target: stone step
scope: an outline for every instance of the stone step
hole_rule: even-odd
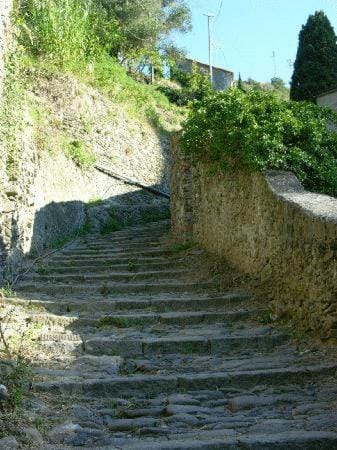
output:
[[[139,251],[123,251],[117,250],[115,251],[111,250],[103,252],[98,253],[92,252],[79,252],[58,253],[53,256],[53,261],[81,260],[84,260],[92,258],[101,259],[126,258],[130,260],[140,257],[163,256],[167,256],[171,254],[172,250],[167,247],[156,247],[158,248],[146,249]]]
[[[47,299],[26,300],[21,298],[13,298],[4,300],[7,304],[16,305],[26,308],[30,311],[38,309],[56,313],[84,312],[88,311],[95,312],[98,310],[102,313],[106,312],[139,311],[149,310],[155,312],[185,311],[186,312],[205,310],[217,312],[242,309],[243,305],[248,305],[252,303],[252,298],[250,294],[246,292],[230,292],[219,295],[209,295],[195,294],[192,296],[181,293],[179,297],[172,295],[167,295],[159,294],[155,296],[148,295],[128,296],[125,298],[118,296],[111,300],[105,298],[101,296],[92,298],[80,297],[77,300],[73,298],[69,299],[58,298],[57,300]]]
[[[107,236],[97,235],[87,235],[76,240],[77,245],[87,246],[94,247],[103,245],[107,245],[113,243],[121,243],[121,244],[134,242],[137,243],[143,243],[145,244],[150,241],[157,241],[161,239],[169,233],[169,229],[156,231],[152,229],[148,234],[136,233],[130,233],[123,236],[119,236],[112,233]]]
[[[79,274],[57,274],[53,273],[44,275],[34,274],[28,275],[24,277],[24,280],[32,282],[66,283],[73,281],[76,282],[89,283],[103,281],[107,282],[111,281],[116,282],[125,282],[141,280],[157,280],[171,278],[189,274],[192,271],[188,269],[163,269],[161,270],[152,270],[141,272],[128,271],[120,272],[113,270],[103,273],[99,273],[83,272]]]
[[[39,347],[44,349],[50,354],[59,354],[68,355],[75,351],[77,355],[83,352],[90,355],[111,356],[121,356],[125,358],[166,356],[171,354],[192,355],[238,355],[256,352],[268,352],[288,341],[287,334],[274,332],[267,327],[252,327],[246,323],[246,328],[234,330],[230,328],[226,330],[223,324],[214,323],[201,326],[196,325],[188,327],[167,325],[133,328],[100,328],[96,329],[90,328],[80,328],[70,325],[66,328],[60,327],[42,327],[38,333]]]
[[[115,249],[110,249],[106,251],[98,252],[83,251],[75,252],[77,251],[57,253],[53,257],[53,261],[59,261],[76,260],[80,259],[80,260],[93,258],[102,259],[118,258],[125,257],[132,261],[134,259],[138,257],[155,256],[168,256],[172,253],[171,249],[167,247],[160,246],[147,249],[145,246],[143,250],[131,250]]]
[[[168,442],[173,442],[177,441],[181,444],[192,439],[203,442],[213,441],[214,439],[244,436],[251,436],[261,432],[267,437],[295,431],[311,435],[318,432],[313,425],[308,423],[305,419],[294,419],[284,414],[279,410],[274,412],[274,416],[270,419],[263,411],[255,410],[256,417],[241,413],[237,415],[231,416],[220,406],[211,408],[200,406],[196,402],[185,405],[175,404],[165,406],[141,407],[137,409],[125,407],[116,411],[107,407],[101,413],[97,411],[94,412],[85,407],[80,407],[76,404],[68,410],[68,416],[72,418],[72,423],[80,422],[84,428],[84,433],[90,422],[96,425],[95,429],[107,431],[112,438],[110,443],[118,446],[113,448],[128,448],[128,444],[137,442],[139,446],[156,442],[162,444],[161,438]],[[319,416],[315,415],[308,419],[313,422],[333,423],[327,411]],[[98,441],[91,440],[92,448],[98,448]],[[328,429],[318,433],[332,433]],[[170,397],[184,397],[184,395],[174,395]],[[332,410],[332,417],[336,417],[336,412]],[[88,399],[83,399],[83,404],[86,405]],[[302,442],[307,442],[304,438]]]
[[[256,351],[243,349],[242,353],[234,353],[230,355],[166,354],[159,358],[154,355],[124,359],[121,365],[121,372],[125,375],[145,374],[172,375],[178,373],[220,372],[231,372],[241,370],[248,371],[266,369],[279,369],[283,368],[317,364],[321,362],[322,358],[322,354],[300,354],[288,343],[279,345],[275,348],[275,352],[262,352],[257,349]],[[333,358],[326,358],[326,361],[334,362]]]
[[[249,446],[258,435],[256,443],[263,446],[255,448],[305,448],[308,443],[322,444],[322,438],[335,436],[334,423],[336,412],[331,404],[322,414],[314,413],[308,417],[296,418],[291,417],[292,402],[287,395],[275,396],[289,399],[281,402],[278,408],[264,410],[260,408],[234,413],[227,411],[221,391],[194,392],[187,394],[173,395],[152,400],[136,400],[137,406],[131,401],[116,398],[105,406],[97,404],[97,408],[89,397],[76,397],[76,403],[68,406],[61,404],[69,421],[52,429],[49,434],[53,439],[62,430],[65,443],[83,447],[84,442],[88,449],[155,448],[161,449],[167,445],[175,444],[177,449],[182,448],[188,442],[188,448],[196,448],[190,445],[201,442],[212,450],[215,441],[231,445],[217,448],[252,448],[241,446],[241,437],[249,438]],[[211,405],[204,406],[198,399],[209,397]],[[295,401],[307,401],[306,395],[295,395]],[[317,430],[317,424],[321,424],[321,430]],[[102,446],[103,442],[109,446]]]
[[[124,228],[120,230],[112,232],[106,235],[102,235],[98,233],[85,236],[84,238],[78,239],[86,242],[95,241],[106,240],[110,238],[115,238],[135,236],[140,236],[145,237],[160,233],[164,234],[170,231],[170,226],[169,221],[154,222],[147,224],[133,226]]]
[[[215,434],[205,431],[199,431],[192,433],[187,436],[174,439],[154,440],[154,439],[145,442],[139,439],[129,440],[129,442],[125,439],[124,444],[122,448],[126,450],[224,450],[228,449],[232,450],[237,449],[262,450],[296,450],[300,449],[311,450],[331,450],[337,448],[337,432],[319,431],[291,430],[280,433],[241,434],[236,437],[232,430],[225,429],[218,429]],[[121,443],[115,440],[116,446]]]
[[[116,355],[125,357],[146,356],[162,356],[170,354],[224,355],[231,355],[243,352],[250,352],[254,351],[267,352],[284,343],[289,339],[287,335],[279,333],[267,334],[258,334],[258,330],[253,332],[243,334],[220,336],[215,334],[204,337],[200,335],[174,336],[163,337],[143,338],[135,336],[131,338],[124,338],[98,337],[86,339],[84,343],[85,352],[89,354],[102,355]],[[52,340],[52,333],[49,339]]]
[[[44,407],[37,413],[45,419],[43,450],[97,449],[226,449],[246,448],[254,449],[337,448],[336,425],[337,421],[336,386],[337,363],[333,352],[322,350],[320,345],[307,349],[307,343],[293,344],[290,333],[277,326],[265,325],[267,306],[242,289],[220,292],[216,284],[190,272],[189,263],[163,238],[168,230],[168,221],[159,223],[134,226],[105,236],[97,234],[81,237],[45,262],[33,273],[20,283],[21,297],[0,300],[4,310],[14,305],[18,314],[10,323],[9,333],[15,328],[33,330],[30,352],[35,356],[32,387],[33,417],[39,404]]]
[[[173,262],[164,260],[160,260],[155,262],[128,261],[128,263],[122,264],[100,264],[95,261],[95,264],[89,265],[83,265],[82,261],[78,261],[72,266],[67,266],[58,264],[54,265],[51,261],[44,265],[42,265],[32,273],[45,275],[46,274],[78,274],[80,275],[89,273],[109,273],[113,270],[123,272],[127,272],[136,273],[155,270],[176,269],[180,268],[182,264],[178,261]]]
[[[238,395],[235,389],[188,391],[182,394],[162,395],[146,398],[137,396],[127,399],[111,396],[102,397],[77,395],[71,398],[63,396],[59,399],[64,415],[69,420],[63,425],[54,424],[58,430],[63,429],[64,435],[78,431],[79,435],[86,435],[86,445],[90,444],[92,448],[100,448],[103,441],[110,444],[110,448],[125,448],[136,443],[144,448],[155,443],[178,442],[182,445],[187,441],[214,442],[214,439],[238,438],[242,436],[253,436],[261,434],[273,436],[282,433],[302,432],[309,433],[334,431],[337,415],[335,402],[327,400],[329,390],[310,388],[297,384],[290,387],[286,384],[272,387],[257,386],[259,394]],[[80,436],[76,437],[70,435],[67,442],[79,445]],[[292,411],[302,410],[306,412],[310,411],[310,416],[293,414]],[[53,428],[49,435],[54,435]],[[94,428],[97,433],[91,433]],[[102,431],[107,434],[102,437]],[[73,424],[78,424],[75,428]]]
[[[136,257],[132,259],[128,257],[120,257],[106,258],[104,257],[76,259],[68,258],[64,259],[60,258],[55,260],[55,258],[45,262],[45,266],[53,270],[54,267],[59,267],[61,266],[65,268],[72,267],[77,268],[88,267],[92,268],[97,267],[103,269],[107,267],[114,267],[120,265],[129,265],[129,263],[133,263],[137,265],[150,264],[156,265],[162,264],[175,265],[178,261],[170,261],[163,257],[157,257],[151,256],[149,257]]]
[[[116,376],[109,379],[100,379],[81,382],[71,381],[61,381],[39,382],[33,383],[32,390],[36,392],[47,392],[54,395],[87,395],[96,398],[110,396],[121,398],[137,397],[141,393],[146,399],[163,394],[167,395],[184,393],[190,391],[214,390],[215,386],[217,390],[236,389],[246,389],[255,387],[259,385],[279,386],[285,383],[302,385],[311,382],[316,382],[321,378],[332,377],[336,375],[337,363],[325,364],[307,365],[303,367],[293,367],[274,369],[230,372],[187,374],[180,374],[167,376],[159,375],[141,375],[125,377]]]
[[[102,236],[103,235],[88,235],[82,238],[76,239],[76,241],[70,245],[70,248],[80,246],[84,248],[98,248],[104,247],[110,245],[122,245],[134,243],[138,244],[142,243],[145,247],[149,242],[158,242],[169,235],[169,230],[164,229],[164,230],[157,231],[155,230],[147,232],[133,232],[122,235],[117,235],[116,232],[111,234]]]
[[[321,402],[321,392],[316,392],[321,410],[315,407],[315,395],[309,394],[299,386],[290,389],[286,386],[279,386],[280,391],[286,390],[287,394],[274,394],[266,396],[254,396],[255,405],[251,409],[231,410],[230,403],[240,401],[240,397],[219,390],[207,391],[193,391],[182,394],[161,395],[156,398],[133,398],[129,400],[120,398],[95,399],[90,397],[76,396],[76,403],[67,403],[63,396],[62,408],[69,421],[55,428],[59,430],[63,429],[65,433],[78,431],[78,438],[70,435],[68,441],[78,445],[84,433],[87,445],[91,444],[91,448],[100,448],[103,441],[110,444],[110,448],[145,448],[157,444],[161,446],[165,443],[175,442],[183,446],[185,442],[201,442],[214,444],[214,440],[236,438],[239,445],[241,436],[255,436],[263,434],[268,442],[268,435],[273,437],[282,433],[286,436],[305,431],[306,437],[318,432],[320,437],[329,432],[329,428],[333,430],[337,416],[336,407],[332,402]],[[311,416],[292,417],[292,411],[302,404],[311,410]],[[54,435],[53,428],[49,435]],[[302,445],[299,440],[295,445]],[[80,424],[75,427],[69,424]],[[302,443],[309,442],[304,438]],[[93,429],[98,430],[94,434]]]
[[[153,238],[144,242],[143,239],[138,241],[130,240],[122,242],[108,242],[100,244],[83,244],[75,243],[71,246],[66,248],[62,253],[66,253],[64,254],[75,252],[79,253],[84,252],[101,254],[99,253],[112,250],[142,250],[148,248],[157,248],[162,246],[164,244],[158,240],[154,240]]]
[[[121,450],[226,450],[246,449],[255,450],[296,450],[300,449],[311,450],[335,450],[337,432],[324,431],[305,431],[291,430],[281,433],[235,433],[234,429],[220,428],[215,433],[205,430],[191,432],[184,436],[182,433],[171,438],[169,431],[162,425],[160,420],[152,418],[133,419],[132,424],[125,419],[119,422],[121,427],[128,431],[128,435],[122,438],[114,437],[115,433],[106,426],[102,431],[96,428],[92,429],[73,424],[64,424],[62,429],[56,428],[55,434],[68,445],[45,444],[44,450],[70,450],[80,448],[84,450]],[[150,437],[146,438],[133,436],[131,435],[143,435],[143,430]],[[184,426],[184,422],[179,422],[180,427]],[[64,430],[64,434],[59,432]]]
[[[99,252],[106,250],[118,248],[129,249],[144,249],[148,247],[157,247],[163,245],[162,238],[154,239],[152,236],[152,239],[148,238],[147,240],[141,239],[134,239],[117,240],[112,242],[110,241],[94,244],[83,244],[76,242],[71,246],[67,247],[67,251],[75,250],[80,251],[85,251],[87,250]]]
[[[72,284],[33,282],[25,281],[18,283],[18,288],[20,292],[33,293],[42,293],[51,295],[84,293],[87,295],[95,295],[100,294],[106,297],[122,293],[153,293],[192,292],[196,292],[215,289],[214,283],[210,282],[180,282],[162,279],[160,282],[146,282],[112,283],[114,282],[96,284],[92,283],[87,285],[82,283],[70,283]]]
[[[164,234],[171,231],[168,223],[162,223],[154,222],[148,227],[139,225],[132,227],[124,227],[119,230],[114,231],[108,234],[103,235],[99,232],[91,233],[79,238],[79,241],[88,242],[102,241],[110,239],[114,239],[133,236],[131,237],[146,237],[155,235],[160,234]]]
[[[104,314],[96,309],[94,316],[77,316],[66,314],[60,315],[44,313],[36,314],[27,314],[26,321],[30,323],[40,324],[46,326],[67,326],[72,325],[72,329],[87,326],[98,328],[142,328],[155,325],[172,325],[179,326],[220,323],[230,325],[234,323],[258,318],[261,313],[261,309],[253,309],[234,311],[216,311],[180,312],[156,314],[148,311],[139,311],[135,314]]]
[[[115,253],[132,253],[151,252],[149,253],[155,252],[162,251],[164,255],[172,253],[172,247],[164,245],[160,242],[151,245],[137,244],[114,245],[110,244],[105,246],[99,250],[86,246],[82,248],[75,247],[62,250],[59,254],[67,256],[71,255],[78,256],[76,255],[87,256],[85,255],[93,256],[112,255]]]
[[[148,375],[159,375],[168,376],[180,374],[217,373],[234,373],[238,371],[249,371],[279,369],[293,367],[303,367],[321,363],[322,355],[299,354],[295,349],[288,345],[278,345],[274,352],[264,353],[257,351],[246,352],[229,356],[224,355],[168,354],[159,358],[155,355],[132,358],[122,358],[118,356],[101,356],[88,354],[70,355],[64,355],[60,358],[53,358],[52,362],[36,360],[34,374],[42,381],[70,380],[83,381],[100,377],[110,378],[111,374],[123,376]],[[267,388],[262,391],[258,390],[253,392],[249,390],[240,389],[239,394],[235,388],[232,394],[227,395],[235,396],[242,395],[243,409],[250,408],[250,404],[253,394],[257,404],[263,403],[256,397],[260,395],[269,402],[270,392]],[[289,397],[296,399],[299,392],[298,387],[294,388],[290,385],[282,387],[282,392],[290,392]],[[335,398],[337,389],[333,393],[325,396],[324,401]],[[325,362],[334,363],[334,358],[328,357]],[[314,402],[318,401],[316,394],[309,393],[314,396]],[[308,404],[309,399],[301,405]],[[300,407],[297,414],[301,414]]]

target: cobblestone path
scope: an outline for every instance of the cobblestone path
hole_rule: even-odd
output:
[[[266,323],[264,306],[255,301],[252,295],[241,288],[220,292],[212,281],[201,280],[162,238],[168,231],[168,222],[161,222],[125,229],[106,236],[92,235],[80,238],[68,248],[52,256],[44,267],[26,277],[18,287],[18,298],[10,300],[25,311],[25,320],[36,325],[38,332],[38,357],[34,364],[33,398],[25,406],[34,414],[43,418],[44,428],[42,449],[132,449],[136,450],[225,449],[337,449],[337,360],[322,350],[299,351],[288,332]]]

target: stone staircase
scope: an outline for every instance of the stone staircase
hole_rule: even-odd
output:
[[[163,238],[170,229],[166,221],[124,229],[107,236],[91,235],[80,238],[68,248],[56,254],[43,266],[20,282],[17,299],[8,300],[25,311],[25,321],[38,329],[37,351],[34,367],[33,397],[25,404],[30,413],[43,418],[45,440],[40,448],[50,450],[83,448],[88,449],[133,449],[137,450],[166,449],[337,449],[337,361],[331,351],[312,348],[300,351],[287,332],[265,323],[265,306],[242,288],[220,291],[214,281],[201,279],[197,272]]]

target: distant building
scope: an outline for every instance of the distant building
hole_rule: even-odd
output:
[[[217,67],[213,67],[213,88],[218,91],[221,91],[229,88],[233,86],[234,80],[234,73],[225,69]],[[200,72],[206,74],[204,75],[209,75],[209,65],[201,62],[187,58],[179,61],[178,67],[181,71],[187,73],[191,73],[193,64],[195,64],[200,71]]]
[[[321,94],[317,96],[316,100],[316,104],[319,106],[325,107],[329,107],[334,110],[337,110],[337,87],[333,89],[332,89]]]

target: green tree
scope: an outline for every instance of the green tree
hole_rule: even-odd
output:
[[[237,88],[241,90],[241,91],[245,91],[243,82],[241,76],[240,72],[239,74],[238,82],[237,84]]]
[[[321,11],[317,11],[314,15],[310,15],[306,24],[303,26],[299,36],[299,44],[292,79],[290,96],[292,100],[301,101],[307,100],[314,101],[318,94],[337,86],[337,50],[336,35],[332,26],[326,15]]]
[[[287,89],[286,88],[285,83],[281,78],[277,77],[273,77],[271,80],[271,85],[277,90]]]
[[[255,80],[250,77],[249,77],[246,82],[245,82],[248,87],[249,88],[255,90],[261,90],[261,83]]]
[[[174,31],[187,32],[191,27],[191,12],[184,0],[94,0],[98,3],[106,10],[111,19],[119,22],[122,34],[124,38],[116,48],[112,49],[115,54],[124,54],[146,51],[166,47],[170,33]]]

